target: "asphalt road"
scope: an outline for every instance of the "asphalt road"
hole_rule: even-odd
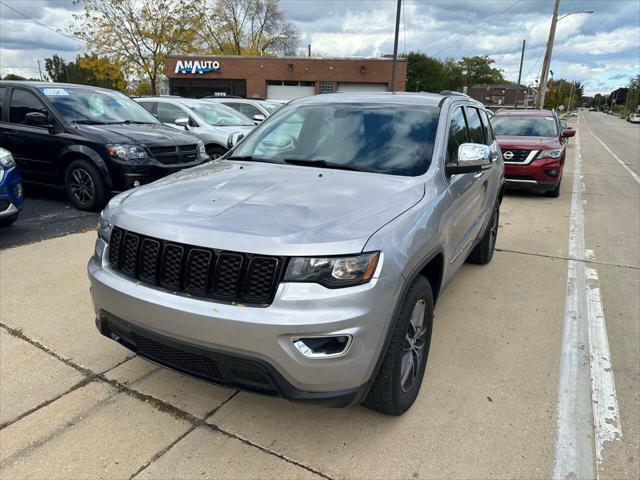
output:
[[[43,189],[28,185],[25,188],[26,201],[18,218],[12,225],[0,227],[0,249],[4,249],[85,230],[96,227],[99,214],[94,212],[84,212],[77,209],[67,200],[64,193],[54,190]]]
[[[113,342],[101,338],[94,328],[85,267],[96,237],[89,231],[0,251],[0,324],[0,469],[2,478],[319,478],[566,478],[637,479],[640,475],[640,184],[622,164],[637,165],[640,148],[640,129],[599,113],[580,113],[577,136],[570,143],[560,199],[513,193],[504,197],[497,251],[489,266],[466,265],[442,295],[437,305],[429,363],[421,393],[412,409],[400,418],[385,417],[361,407],[334,410],[218,388],[175,374],[134,357]],[[594,133],[621,159],[621,163],[595,138]]]

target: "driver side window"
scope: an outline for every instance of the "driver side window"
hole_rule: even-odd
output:
[[[295,113],[288,118],[287,121],[279,125],[268,134],[261,143],[256,150],[256,155],[271,155],[283,152],[289,152],[294,150],[300,135],[304,120],[303,116],[299,113]]]
[[[469,142],[469,136],[466,122],[462,107],[456,107],[451,116],[449,131],[447,151],[447,163],[457,163],[458,148],[461,144]]]
[[[157,116],[159,120],[163,123],[174,124],[177,119],[184,118],[189,118],[189,115],[185,111],[178,107],[172,104],[159,102],[157,106]]]

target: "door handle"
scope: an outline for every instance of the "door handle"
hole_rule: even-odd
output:
[[[479,172],[475,174],[474,173],[474,178],[480,178],[484,175],[485,171],[483,170]]]

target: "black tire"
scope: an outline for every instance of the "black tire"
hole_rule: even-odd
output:
[[[212,160],[218,158],[223,155],[227,152],[227,149],[226,149],[221,146],[216,145],[212,145],[207,148],[206,151],[209,156]]]
[[[102,209],[106,203],[107,197],[103,176],[91,162],[87,160],[80,159],[72,162],[67,168],[65,175],[65,189],[67,197],[78,209],[88,211],[98,211]]]
[[[490,262],[494,254],[499,225],[499,202],[496,202],[490,219],[481,241],[477,244],[467,257],[467,262],[469,263],[483,265]]]
[[[558,183],[554,189],[552,190],[546,191],[545,194],[546,197],[554,198],[558,198],[560,195],[560,188],[561,182],[558,182]]]
[[[12,215],[1,218],[0,219],[0,226],[7,226],[15,222],[18,217],[19,213],[20,212],[16,212],[12,214]]]
[[[371,409],[384,414],[397,416],[402,414],[412,406],[420,390],[427,363],[432,331],[433,317],[433,294],[428,279],[419,275],[407,291],[403,299],[399,316],[393,330],[391,339],[382,364],[365,401],[363,405]],[[424,315],[421,329],[417,333],[412,322],[413,315],[416,310],[424,309]],[[409,372],[408,376],[403,383],[403,373]],[[416,337],[411,344],[409,340],[411,335]]]

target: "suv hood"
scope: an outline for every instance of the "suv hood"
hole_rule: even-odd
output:
[[[507,149],[525,149],[529,150],[540,149],[548,149],[561,148],[562,145],[557,137],[546,137],[524,136],[496,136],[497,141],[502,150]]]
[[[162,124],[118,124],[114,125],[77,125],[78,130],[96,137],[107,143],[129,143],[140,144],[150,146],[168,146],[194,144],[198,141],[192,135],[175,130]]]
[[[124,229],[167,240],[212,248],[272,255],[327,255],[357,253],[361,251],[369,238],[375,231],[420,201],[424,195],[424,182],[419,179],[378,174],[324,169],[311,167],[222,160],[179,172],[151,184],[128,191],[114,198],[104,213],[106,219]]]

